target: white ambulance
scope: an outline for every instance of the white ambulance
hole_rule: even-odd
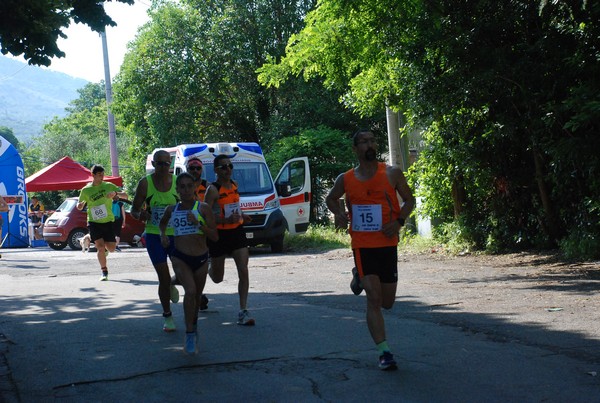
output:
[[[211,183],[216,180],[213,164],[214,157],[221,154],[227,155],[234,166],[232,178],[238,183],[241,209],[252,218],[251,223],[244,225],[249,245],[270,244],[272,252],[281,252],[283,248],[283,240],[286,229],[292,234],[304,233],[308,229],[310,214],[311,187],[310,170],[307,157],[294,158],[285,163],[274,182],[261,149],[257,143],[208,143],[206,144],[187,144],[161,149],[169,152],[172,157],[172,171],[175,175],[186,171],[186,162],[193,157],[200,158],[204,167],[202,177]],[[148,174],[153,173],[152,158],[157,149],[147,156],[146,169]]]

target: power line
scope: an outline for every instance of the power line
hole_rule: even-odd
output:
[[[13,77],[19,73],[19,72],[29,66],[26,63],[25,65],[12,74],[4,77],[0,77],[0,81],[4,81],[9,79]]]

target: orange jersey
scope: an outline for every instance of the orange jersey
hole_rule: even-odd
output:
[[[200,202],[204,202],[205,194],[208,184],[206,180],[202,179],[199,185],[196,187],[195,192],[198,201]]]
[[[353,249],[358,248],[373,248],[398,245],[398,234],[391,238],[386,237],[381,230],[382,226],[398,218],[400,213],[400,207],[398,197],[395,189],[390,183],[386,172],[387,168],[386,164],[380,162],[376,172],[373,177],[366,181],[361,181],[356,178],[353,168],[346,172],[343,177],[346,197],[346,202],[350,215],[350,226],[349,230],[352,240],[351,244]]]
[[[241,215],[242,214],[239,203],[240,198],[237,184],[233,181],[231,181],[231,188],[227,189],[216,182],[212,182],[219,192],[219,197],[217,201],[220,207],[220,214],[221,218],[229,217],[232,214],[236,213]],[[217,223],[217,229],[233,229],[238,227],[242,224],[243,220],[242,218],[241,221],[237,223]]]

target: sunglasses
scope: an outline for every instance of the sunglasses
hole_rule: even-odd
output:
[[[377,140],[374,138],[370,138],[368,139],[363,139],[357,142],[357,144],[377,144]]]
[[[154,161],[154,165],[157,166],[167,167],[171,165],[171,163],[170,162],[162,161]]]
[[[202,167],[198,166],[189,166],[191,167],[187,167],[187,171],[201,171],[202,169]]]
[[[217,166],[217,168],[222,169],[220,170],[225,170],[229,168],[229,169],[233,169],[233,167],[234,167],[232,163],[228,163],[230,164],[225,164]]]

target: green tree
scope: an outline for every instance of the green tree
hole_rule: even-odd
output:
[[[549,245],[564,237],[586,236],[590,239],[600,239],[597,211],[600,182],[594,172],[598,171],[600,144],[598,136],[600,93],[598,52],[600,5],[587,2],[532,2],[513,0],[492,3],[484,0],[464,3],[445,1],[360,1],[324,0],[307,16],[305,29],[290,39],[286,56],[261,67],[259,78],[266,85],[277,86],[291,76],[320,77],[326,85],[344,90],[343,101],[364,113],[388,105],[405,112],[411,125],[427,129],[425,152],[415,169],[418,192],[427,196],[424,206],[439,217],[460,220],[478,246],[496,250],[505,248]]]
[[[80,95],[78,99],[72,101],[66,109],[70,113],[62,118],[55,117],[45,126],[43,135],[35,139],[29,152],[38,157],[40,161],[46,164],[53,163],[65,156],[70,157],[86,167],[90,167],[94,164],[101,164],[110,172],[111,161],[108,134],[107,110],[105,98],[104,82],[90,83],[78,91]],[[128,138],[124,128],[119,125],[117,120],[117,148],[119,152],[120,166],[124,166],[122,174],[131,192],[133,179],[127,183],[127,173],[131,165],[127,159],[126,153]]]
[[[12,129],[8,127],[4,126],[0,126],[0,136],[4,137],[7,141],[13,145],[18,151],[20,151],[21,145],[18,139],[16,138]]]
[[[324,200],[336,177],[341,173],[351,168],[356,161],[354,155],[351,151],[352,145],[351,134],[321,126],[316,128],[303,130],[296,136],[292,136],[279,139],[273,147],[273,151],[266,155],[268,162],[274,173],[278,171],[288,159],[299,156],[308,156],[312,181],[311,222],[322,223],[329,222],[329,215]]]
[[[137,135],[132,141],[131,151],[140,162],[154,147],[193,142],[226,141],[259,141],[268,152],[278,138],[298,134],[301,129],[315,127],[320,124],[351,131],[356,126],[356,117],[338,103],[339,93],[327,90],[317,83],[307,83],[302,80],[290,81],[284,91],[266,89],[257,82],[256,69],[263,64],[268,55],[278,57],[284,54],[286,42],[290,35],[301,27],[303,15],[313,6],[314,1],[284,2],[277,0],[243,1],[239,0],[201,1],[186,0],[179,2],[166,1],[151,13],[151,22],[143,28],[131,46],[120,72],[115,81],[115,112]]]
[[[1,0],[0,5],[0,42],[2,54],[10,53],[15,56],[23,54],[29,64],[49,66],[53,57],[64,57],[65,53],[58,48],[57,41],[59,37],[66,38],[63,29],[68,27],[72,21],[88,25],[91,29],[97,32],[103,32],[106,26],[116,26],[115,22],[105,13],[103,5],[106,0]],[[128,4],[133,4],[134,0],[114,0]]]

